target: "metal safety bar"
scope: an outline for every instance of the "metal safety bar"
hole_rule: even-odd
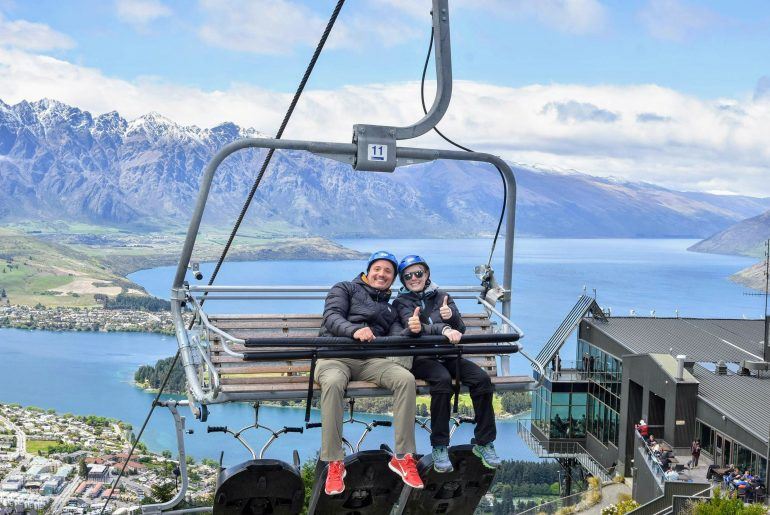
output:
[[[320,295],[274,295],[270,296],[256,295],[206,295],[205,297],[206,301],[219,300],[285,300],[289,301],[304,300],[325,300],[327,296],[318,294]],[[461,294],[459,295],[453,295],[452,298],[456,300],[460,299],[465,300],[470,300],[478,298],[472,294]]]
[[[243,354],[232,350],[227,343],[228,342],[244,344],[244,340],[237,338],[211,324],[197,299],[191,298],[196,307],[197,314],[204,326],[209,330],[217,334],[222,338],[221,342],[221,346],[225,353],[233,357],[239,358],[243,358]],[[220,380],[218,372],[210,360],[207,353],[198,344],[198,349],[205,360],[209,371],[214,381],[215,388],[212,393],[215,398],[218,394]],[[188,385],[190,385],[190,378],[187,376]]]
[[[388,356],[392,357],[399,356],[452,356],[493,354],[497,352],[515,353],[520,351],[518,344],[502,345],[458,345],[447,344],[430,348],[422,347],[412,347],[404,348],[383,346],[379,348],[352,348],[292,350],[272,351],[255,351],[244,353],[243,359],[247,361],[254,360],[289,360],[333,358],[363,358]]]
[[[422,348],[429,345],[446,345],[448,340],[445,336],[433,335],[425,335],[416,337],[402,336],[390,336],[378,337],[370,342],[362,342],[353,338],[339,337],[300,337],[292,338],[288,345],[285,337],[257,338],[247,338],[244,346],[253,348],[264,347],[287,346],[323,348],[330,347],[339,347],[348,348],[352,346],[362,346],[367,348],[378,347],[409,347],[416,346]],[[508,334],[482,334],[464,335],[460,341],[464,344],[483,344],[501,342],[516,342],[519,338],[519,334],[512,333]]]
[[[505,324],[509,326],[519,335],[519,339],[524,337],[523,331],[508,317],[495,308],[496,307],[482,297],[477,297],[478,302],[484,306],[487,310],[500,318]],[[530,362],[533,368],[539,372],[537,379],[530,389],[535,390],[543,384],[545,372],[543,365],[526,353],[521,345],[519,345],[518,353]],[[506,367],[504,366],[504,372],[507,373]]]
[[[332,286],[196,286],[188,286],[190,297],[198,299],[205,297],[207,302],[213,300],[324,300]],[[441,289],[452,294],[453,299],[475,300],[478,293],[483,292],[484,288],[480,286],[442,286]],[[249,293],[252,295],[232,295],[235,293]],[[222,294],[220,295],[211,295],[211,292]],[[315,292],[319,295],[311,295]]]
[[[289,293],[296,292],[300,293],[313,292],[320,292],[327,293],[332,288],[329,286],[305,286],[279,285],[269,286],[259,285],[255,286],[231,285],[189,285],[187,289],[191,292],[213,292],[222,293],[226,292],[241,293],[245,292],[256,293],[268,293],[272,292],[279,293]],[[485,289],[480,286],[443,286],[442,284],[441,289],[448,292],[481,292]]]
[[[285,300],[289,301],[298,300],[324,300],[331,287],[317,286],[195,286],[187,287],[191,297],[198,299],[205,297],[206,301],[217,300]],[[441,286],[442,290],[451,293],[454,299],[473,300],[477,299],[477,294],[485,290],[480,286]],[[250,295],[232,295],[235,293],[250,293]],[[221,295],[211,295],[211,291]],[[191,295],[197,293],[202,295],[197,296]],[[393,292],[394,297],[397,292]]]
[[[519,335],[519,339],[524,337],[524,332],[509,318],[498,310],[490,303],[487,300],[480,296],[474,298],[481,304],[488,310],[498,316],[502,321],[513,329],[515,333]]]

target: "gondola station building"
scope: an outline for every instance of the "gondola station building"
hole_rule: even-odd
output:
[[[770,351],[767,344],[768,320],[626,317],[607,316],[591,297],[583,296],[537,358],[546,368],[542,384],[533,393],[531,424],[519,424],[522,437],[540,457],[562,457],[572,455],[588,469],[594,468],[605,476],[620,475],[633,478],[634,498],[643,503],[663,495],[668,478],[662,472],[669,467],[677,472],[678,482],[695,483],[712,481],[726,468],[732,465],[743,472],[748,470],[763,485],[768,476],[770,421]],[[647,425],[646,431],[669,452],[667,464],[651,457],[649,438],[643,438],[637,427],[641,420]],[[573,361],[559,355],[562,345],[577,329],[576,354]],[[698,438],[702,448],[699,466],[690,470],[691,443]]]

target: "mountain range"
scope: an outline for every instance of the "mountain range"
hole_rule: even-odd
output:
[[[757,257],[763,256],[765,249],[765,243],[770,237],[770,211],[737,223],[692,246],[689,250],[701,252],[728,254],[736,254]]]
[[[687,250],[699,252],[743,255],[762,259],[760,262],[739,271],[731,276],[731,280],[754,289],[762,291],[767,288],[767,268],[765,259],[766,243],[770,236],[770,211],[737,223],[692,246]]]
[[[51,99],[7,105],[0,100],[0,191],[4,192],[0,206],[0,222],[64,219],[143,230],[185,226],[195,201],[202,172],[211,155],[228,143],[242,137],[264,137],[258,131],[226,122],[211,129],[180,125],[154,112],[128,122],[116,112],[96,115]],[[285,227],[295,233],[335,237],[442,237],[475,236],[494,232],[502,202],[502,189],[498,172],[485,164],[439,161],[399,169],[393,174],[356,172],[347,165],[306,153],[281,151],[275,155],[249,211],[249,223]],[[741,220],[759,215],[770,208],[770,199],[676,191],[645,183],[596,177],[576,172],[559,172],[512,164],[518,183],[517,234],[544,237],[682,237],[705,238]],[[261,150],[244,150],[226,159],[215,179],[203,223],[229,226],[237,215],[266,153]]]

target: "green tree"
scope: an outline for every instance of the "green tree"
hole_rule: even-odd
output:
[[[551,495],[559,495],[560,493],[560,486],[558,482],[555,482],[550,485],[550,491]]]
[[[765,506],[758,504],[744,505],[743,501],[736,496],[722,493],[720,488],[715,488],[713,497],[709,500],[695,504],[692,511],[693,515],[721,515],[725,514],[734,515],[765,515],[766,511]]]
[[[157,361],[154,366],[148,365],[143,365],[135,372],[134,377],[135,382],[142,384],[147,384],[151,388],[156,389],[160,388],[162,382],[169,370],[173,361],[173,356]],[[183,393],[186,389],[186,380],[184,371],[181,365],[181,360],[178,360],[170,375],[164,391],[167,393]]]
[[[165,481],[165,482],[153,484],[151,487],[151,495],[156,502],[162,503],[171,500],[174,496],[176,488],[175,483],[171,481]]]
[[[302,464],[300,472],[305,490],[304,505],[301,514],[303,515],[307,515],[309,507],[310,497],[311,499],[315,478],[315,470],[318,457],[318,452],[315,457],[308,460]]]
[[[498,395],[500,399],[503,410],[504,411],[511,414],[517,414],[529,410],[531,407],[531,394],[528,392],[503,392]]]
[[[204,458],[201,460],[201,464],[211,467],[216,468],[218,467],[218,462],[212,459],[208,458]]]
[[[79,461],[78,466],[78,475],[82,478],[86,478],[88,474],[88,469],[84,459],[82,457]]]

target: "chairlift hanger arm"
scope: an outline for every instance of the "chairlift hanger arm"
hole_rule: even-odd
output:
[[[271,148],[282,150],[308,151],[325,157],[339,155],[356,156],[357,146],[352,144],[289,140],[280,140],[265,138],[246,138],[229,144],[218,152],[207,166],[202,178],[200,191],[193,212],[172,288],[172,299],[179,300],[179,292],[183,285],[207,201],[214,175],[221,164],[226,158],[237,151],[249,148]],[[485,153],[405,147],[398,147],[397,157],[404,160],[405,165],[411,164],[409,160],[418,161],[430,161],[439,159],[458,160],[490,163],[502,172],[506,180],[509,191],[506,208],[506,243],[512,246],[515,218],[516,180],[512,170],[500,157]],[[503,289],[510,291],[511,281],[512,247],[506,251],[504,268]]]
[[[448,109],[452,92],[452,76],[451,53],[449,21],[448,0],[432,0],[432,21],[435,38],[435,57],[437,88],[435,99],[429,111],[417,122],[409,126],[395,128],[395,139],[399,140],[415,138],[432,130],[439,122]]]

